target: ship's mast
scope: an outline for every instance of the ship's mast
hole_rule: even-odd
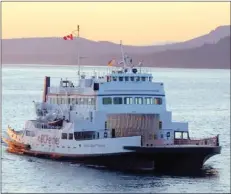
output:
[[[120,40],[121,53],[122,57],[123,67],[125,69],[126,64],[125,60],[124,55],[122,44],[122,40]]]

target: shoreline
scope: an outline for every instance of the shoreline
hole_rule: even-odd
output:
[[[17,64],[1,64],[2,69],[3,68],[10,67],[39,67],[37,66],[46,67],[78,67],[78,65],[70,64],[68,65],[67,63],[66,65],[62,64],[63,65],[59,64],[19,64],[15,63]],[[192,69],[210,70],[214,69],[215,70],[230,70],[230,68],[204,68],[186,67],[168,67],[150,66],[143,66],[143,68],[147,68],[162,69]],[[91,67],[104,68],[114,68],[119,66],[98,65],[80,65],[80,67],[91,68]]]

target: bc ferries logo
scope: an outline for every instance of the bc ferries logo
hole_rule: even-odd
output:
[[[59,138],[52,137],[48,135],[40,135],[42,136],[38,136],[38,141],[41,143],[45,143],[46,145],[46,143],[50,144],[54,144],[58,145],[59,143]]]

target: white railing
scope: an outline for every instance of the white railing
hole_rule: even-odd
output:
[[[51,94],[64,94],[73,93],[73,94],[77,93],[81,93],[85,90],[83,88],[73,87],[64,87],[66,88],[58,87],[49,87],[48,89],[48,93]]]

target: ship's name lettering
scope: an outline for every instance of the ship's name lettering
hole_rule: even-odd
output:
[[[87,147],[105,147],[105,145],[103,144],[85,144],[82,146]]]
[[[42,136],[38,136],[38,141],[41,143],[55,144],[58,145],[59,143],[59,138],[48,136],[50,135],[40,135]]]

